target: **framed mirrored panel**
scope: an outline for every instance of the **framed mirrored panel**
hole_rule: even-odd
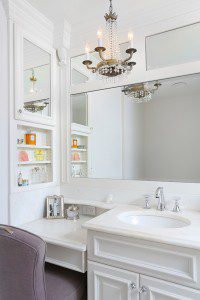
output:
[[[86,126],[88,126],[88,97],[87,93],[84,93],[80,94],[72,95],[71,108],[71,117],[72,123],[81,125]]]
[[[200,182],[200,117],[200,74],[179,77],[132,85],[80,94],[71,96],[71,112],[72,116],[71,133],[71,177],[76,178],[90,178],[161,181],[190,182]]]
[[[23,87],[24,91],[23,98],[23,107],[24,111],[34,114],[51,117],[51,55],[47,52],[42,49],[26,39],[24,39],[23,44]]]
[[[197,23],[160,33],[155,35],[150,36],[146,38],[146,58],[147,70],[151,70],[170,66],[192,62],[200,60],[200,23]]]

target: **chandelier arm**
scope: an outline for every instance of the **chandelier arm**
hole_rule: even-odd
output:
[[[125,64],[132,59],[134,53],[138,51],[134,48],[130,48],[126,50],[126,53],[129,54],[129,57],[122,62],[122,64]]]
[[[131,71],[133,69],[133,65],[129,65],[129,68],[126,69],[129,71]]]
[[[161,85],[161,84],[157,82],[158,83],[154,84],[154,87],[156,88],[151,89],[150,92],[153,93],[158,90]]]
[[[106,63],[106,60],[103,56],[103,52],[100,48],[99,53],[99,57],[100,57],[102,61]]]
[[[133,55],[133,52],[131,52],[130,54],[129,52],[129,57],[122,62],[122,64],[125,64],[132,59]]]
[[[87,69],[89,70],[93,70],[92,71],[94,74],[98,69],[99,68],[93,67],[89,67],[91,66],[87,65]]]

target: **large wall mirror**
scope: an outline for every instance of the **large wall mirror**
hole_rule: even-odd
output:
[[[29,112],[33,114],[37,114],[50,117],[51,115],[51,55],[47,52],[26,39],[24,39],[23,51],[24,55],[23,59],[24,67],[23,71],[24,79],[24,84],[23,82],[24,89],[23,108],[25,112]]]
[[[133,180],[146,180],[188,182],[200,182],[200,74],[180,77],[123,87],[96,91],[82,94],[71,95],[71,177],[99,178]]]

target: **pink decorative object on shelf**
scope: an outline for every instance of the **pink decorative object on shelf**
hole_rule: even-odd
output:
[[[19,154],[19,161],[23,162],[28,161],[29,161],[29,157],[27,152],[23,150],[24,151],[20,151]]]
[[[80,156],[76,151],[73,155],[73,160],[75,161],[79,161],[80,160]]]

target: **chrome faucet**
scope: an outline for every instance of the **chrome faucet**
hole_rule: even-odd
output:
[[[166,209],[166,205],[164,196],[163,187],[158,187],[156,190],[155,196],[158,202],[157,203],[157,210],[162,211],[164,211]]]

